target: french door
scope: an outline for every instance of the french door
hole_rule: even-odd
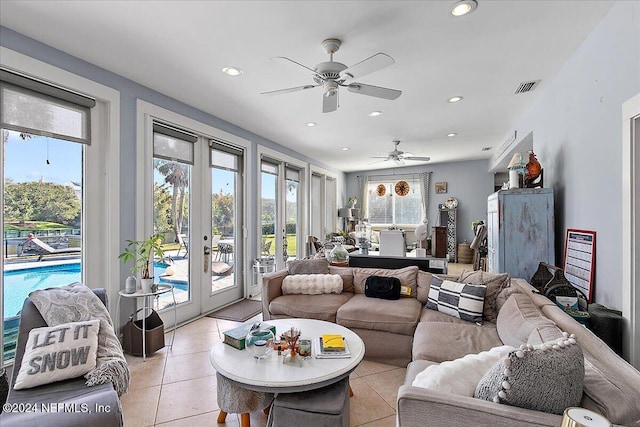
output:
[[[245,189],[243,173],[245,165],[245,147],[217,138],[212,138],[217,130],[140,101],[139,105],[150,112],[141,118],[146,131],[144,156],[149,159],[143,162],[146,166],[145,177],[139,185],[144,186],[143,215],[138,215],[138,226],[145,234],[160,233],[163,237],[165,259],[156,259],[154,267],[155,283],[174,285],[177,321],[181,323],[226,305],[244,296],[246,271],[245,254],[245,219],[243,212]],[[160,295],[155,306],[167,325],[173,325],[174,307],[173,294]]]

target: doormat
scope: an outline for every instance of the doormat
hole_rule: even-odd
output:
[[[262,301],[244,299],[231,305],[216,311],[207,315],[209,317],[234,321],[243,322],[253,317],[262,311]]]

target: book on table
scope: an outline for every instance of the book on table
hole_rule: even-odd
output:
[[[322,349],[325,351],[342,351],[345,349],[344,338],[341,334],[324,334],[321,336],[322,344]]]
[[[245,348],[245,339],[251,328],[256,322],[249,322],[244,324],[230,330],[223,332],[224,338],[224,343],[229,345],[237,349],[242,350]],[[257,322],[260,323],[262,328],[270,329],[275,336],[276,330],[275,326],[262,322]]]
[[[344,358],[350,358],[351,354],[346,341],[344,337],[340,336],[341,344],[341,348],[324,349],[323,336],[321,336],[314,340],[313,339],[315,357],[319,359]]]

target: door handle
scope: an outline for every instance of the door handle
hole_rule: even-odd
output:
[[[211,248],[208,246],[204,245],[203,254],[203,268],[205,274],[209,271],[209,260],[211,252]]]

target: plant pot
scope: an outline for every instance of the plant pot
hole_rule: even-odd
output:
[[[144,279],[140,279],[141,287],[141,292],[144,293],[151,293],[152,291],[153,282],[153,278],[142,278]]]

